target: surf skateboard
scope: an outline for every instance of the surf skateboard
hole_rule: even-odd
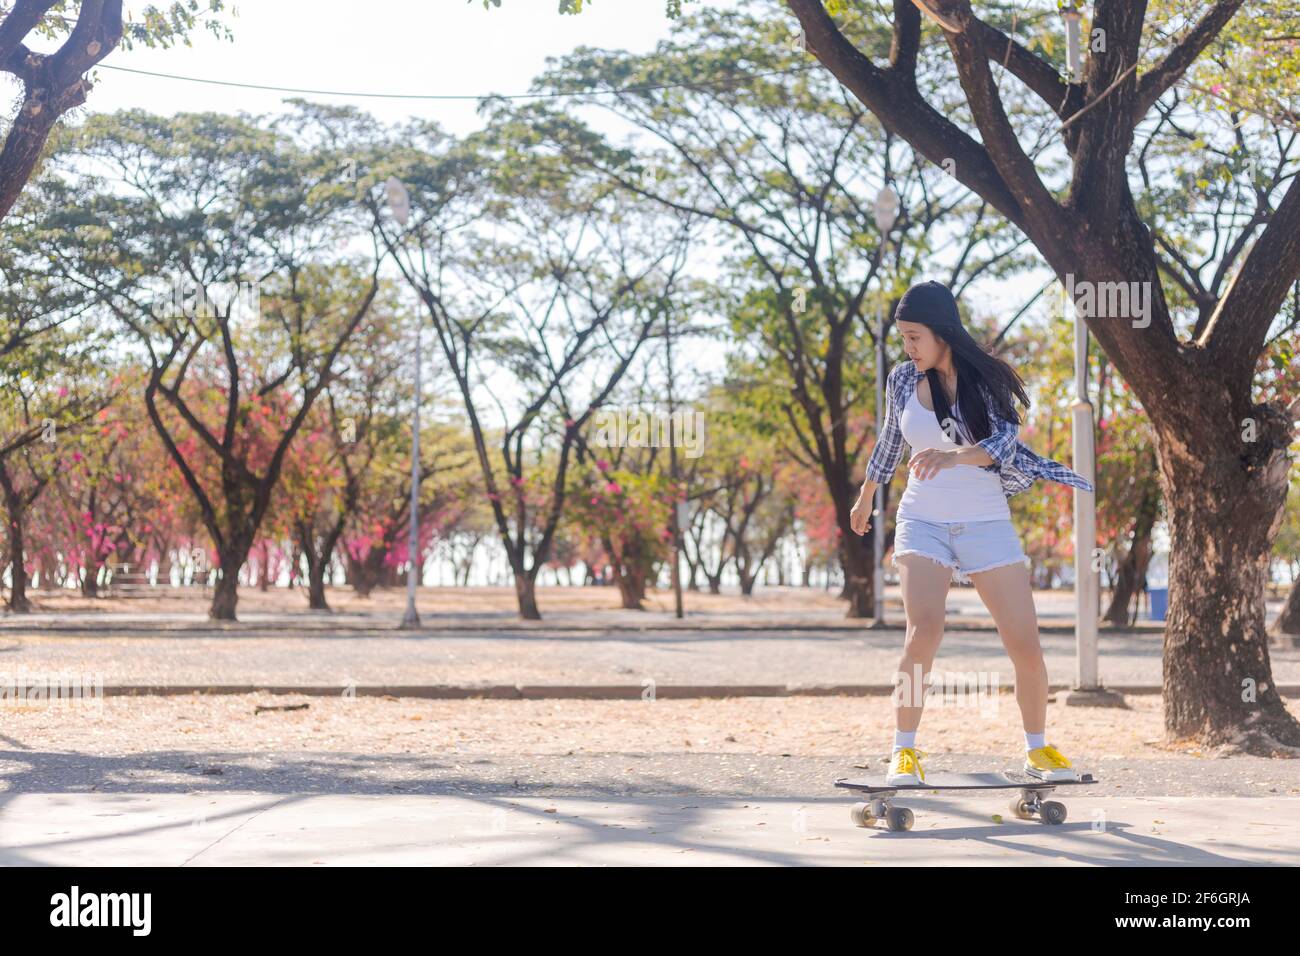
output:
[[[1010,806],[1011,813],[1020,820],[1037,817],[1045,824],[1062,824],[1066,818],[1066,807],[1058,801],[1043,799],[1058,787],[1098,783],[1091,774],[1081,774],[1079,780],[1044,781],[1022,773],[932,774],[919,784],[885,784],[885,773],[848,778],[837,778],[834,785],[866,794],[867,799],[854,805],[850,812],[854,824],[860,827],[873,827],[878,820],[884,821],[889,830],[904,831],[911,829],[915,816],[909,808],[894,805],[893,799],[897,794],[912,791],[923,793],[927,791],[1017,789],[1021,792],[1013,797]]]

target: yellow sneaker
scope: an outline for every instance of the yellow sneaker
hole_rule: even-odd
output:
[[[902,785],[917,785],[924,781],[924,772],[920,762],[920,756],[925,751],[919,751],[914,748],[903,748],[893,753],[890,771],[887,773],[885,782],[887,786]]]
[[[1046,781],[1071,780],[1080,780],[1079,775],[1068,759],[1049,743],[1043,747],[1027,752],[1024,767],[1025,774]]]

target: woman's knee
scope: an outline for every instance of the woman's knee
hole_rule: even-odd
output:
[[[944,627],[943,617],[932,618],[908,619],[903,652],[905,657],[916,659],[927,659],[933,657],[942,639]]]
[[[1009,656],[1018,671],[1028,673],[1046,673],[1046,667],[1045,656],[1039,643],[1036,639],[1032,641],[1018,642],[1006,642],[1005,646]]]

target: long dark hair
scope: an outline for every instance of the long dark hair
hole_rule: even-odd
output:
[[[951,347],[953,365],[957,373],[957,403],[966,432],[972,444],[991,437],[993,430],[987,407],[989,399],[1000,416],[1018,424],[1022,422],[1013,402],[1017,397],[1027,410],[1031,404],[1021,378],[1014,368],[972,338],[963,325],[952,292],[940,282],[928,281],[911,287],[899,302],[893,320],[924,324]],[[926,371],[936,418],[941,427],[953,416],[948,396],[937,371],[932,368]]]

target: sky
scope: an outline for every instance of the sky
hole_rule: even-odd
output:
[[[502,0],[502,7],[485,10],[481,0],[371,0],[361,4],[339,0],[256,0],[236,4],[237,15],[225,18],[234,32],[233,43],[198,34],[192,48],[116,50],[104,61],[106,65],[210,79],[315,90],[453,96],[526,93],[533,78],[544,69],[546,57],[563,55],[580,44],[647,52],[670,31],[662,0],[594,0],[580,16],[560,16],[555,0]],[[101,69],[89,105],[99,111],[138,106],[164,113],[192,110],[275,112],[287,94],[166,80]],[[316,100],[362,106],[384,120],[397,121],[413,115],[434,119],[458,134],[478,127],[474,101],[399,100],[357,97],[312,96]],[[732,2],[713,2],[714,7],[731,7]]]

